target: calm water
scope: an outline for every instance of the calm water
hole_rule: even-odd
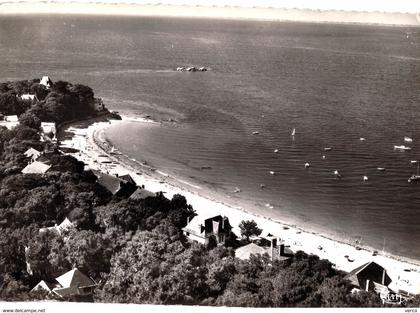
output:
[[[126,114],[149,115],[157,119],[175,118],[178,124],[166,123],[152,127],[131,123],[110,129],[106,134],[122,152],[140,160],[146,160],[164,171],[195,183],[199,183],[230,196],[234,204],[252,203],[268,215],[292,220],[352,240],[361,238],[363,243],[382,249],[401,255],[420,259],[420,250],[415,243],[420,241],[420,184],[408,184],[407,179],[416,170],[409,162],[420,157],[420,30],[411,28],[201,20],[144,18],[39,17],[0,17],[0,69],[2,80],[23,79],[48,75],[54,80],[65,80],[87,84],[112,108]],[[208,66],[211,70],[204,73],[181,73],[174,71],[176,66]],[[404,135],[414,139],[409,152],[393,151],[393,145],[402,144]],[[337,169],[342,173],[342,179],[336,179],[332,173]],[[294,141],[289,133],[295,126],[296,134]],[[312,164],[310,169],[304,170],[304,162]],[[243,191],[234,195],[234,187],[238,187]],[[333,147],[333,151],[323,152],[324,147]],[[370,178],[368,182],[361,181],[364,174]],[[379,172],[376,167],[385,167],[387,171]],[[201,166],[212,166],[202,171]]]

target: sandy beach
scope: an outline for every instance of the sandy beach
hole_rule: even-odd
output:
[[[112,174],[122,174],[129,173],[138,185],[145,185],[146,189],[154,192],[161,191],[169,198],[178,193],[184,195],[188,201],[193,207],[200,219],[220,214],[228,217],[235,233],[240,236],[238,225],[243,220],[254,219],[263,230],[262,236],[270,233],[283,239],[293,252],[301,250],[309,254],[315,254],[323,259],[327,259],[334,264],[337,269],[348,272],[357,267],[371,261],[375,261],[386,269],[392,281],[390,287],[396,291],[400,289],[413,294],[420,294],[420,267],[418,261],[390,255],[379,251],[377,256],[373,256],[372,251],[365,247],[360,248],[328,238],[320,234],[308,232],[296,226],[291,225],[285,221],[280,221],[254,214],[253,207],[240,209],[224,203],[213,197],[209,198],[204,187],[193,185],[188,182],[179,180],[136,160],[127,158],[110,146],[104,135],[104,130],[112,124],[125,122],[152,123],[156,122],[148,120],[123,117],[122,121],[112,120],[108,122],[96,122],[85,128],[82,124],[79,129],[75,124],[68,127],[65,131],[73,134],[72,138],[67,138],[61,141],[63,147],[76,149],[80,151],[71,154],[86,164],[88,168],[100,170]]]

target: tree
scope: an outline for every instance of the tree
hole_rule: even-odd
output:
[[[19,120],[20,124],[22,124],[28,127],[32,128],[38,131],[41,125],[41,121],[35,114],[26,112],[19,116]]]
[[[409,307],[416,307],[416,308],[420,307],[420,295],[415,295],[413,298],[408,301],[406,306]]]
[[[241,235],[244,237],[246,237],[246,240],[249,241],[249,237],[255,235],[255,236],[259,236],[262,232],[262,229],[261,229],[257,227],[257,223],[253,220],[246,220],[248,221],[243,220],[239,225],[239,227],[241,231]]]
[[[65,237],[65,241],[62,237],[56,237],[56,240],[53,240],[51,244],[51,251],[48,257],[49,262],[56,273],[63,273],[75,267],[79,268],[83,272],[95,278],[99,278],[101,273],[107,273],[110,268],[110,261],[112,254],[112,244],[108,237],[100,233],[96,233],[90,230],[77,230],[73,229],[68,232]]]

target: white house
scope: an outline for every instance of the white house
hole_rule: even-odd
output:
[[[43,76],[40,81],[40,84],[46,86],[44,87],[50,88],[53,82],[51,80],[48,76]]]
[[[52,166],[36,161],[34,161],[26,166],[22,171],[23,174],[43,174],[47,172],[51,167]]]
[[[44,135],[48,135],[52,134],[52,138],[51,138],[53,141],[56,140],[56,124],[53,122],[41,122],[41,130]]]
[[[32,94],[23,94],[19,97],[23,100],[32,100],[36,99],[36,95]]]
[[[227,217],[219,215],[215,216],[206,218],[197,216],[187,220],[187,225],[182,229],[183,233],[188,239],[196,241],[200,243],[205,244],[209,243],[209,240],[213,239],[215,243],[220,244],[224,244],[226,240],[230,238],[232,226],[231,226]]]
[[[56,278],[60,286],[53,289],[53,291],[60,296],[64,297],[65,296],[84,296],[92,294],[94,288],[97,284],[92,278],[88,277],[76,268]]]
[[[76,268],[72,269],[74,270],[69,271],[62,275],[56,278],[54,282],[49,283],[43,280],[42,280],[30,291],[33,292],[39,290],[45,290],[49,292],[49,293],[53,292],[61,297],[70,296],[88,296],[92,294],[94,288],[97,284],[93,279],[87,276],[80,271]]]
[[[41,154],[41,152],[33,148],[29,148],[24,154],[26,157],[31,158],[31,160],[32,162],[36,160]]]
[[[39,232],[40,233],[44,233],[52,231],[57,232],[59,236],[60,235],[64,232],[70,230],[70,229],[75,227],[75,225],[67,218],[65,218],[58,226],[57,224],[51,227],[45,227],[40,229]]]
[[[11,115],[7,116],[2,116],[2,118],[0,121],[0,126],[3,126],[9,129],[12,129],[18,125],[19,125],[18,116],[16,115]]]

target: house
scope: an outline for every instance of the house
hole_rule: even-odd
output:
[[[47,172],[51,167],[52,166],[36,161],[34,161],[26,166],[21,172],[24,174],[43,174]]]
[[[41,130],[43,134],[49,137],[53,140],[56,140],[56,124],[53,122],[41,122]]]
[[[87,276],[80,271],[76,267],[74,269],[56,278],[54,282],[47,282],[42,280],[30,291],[33,292],[39,290],[45,290],[56,294],[61,297],[72,296],[89,296],[93,294],[93,289],[97,284],[93,279]]]
[[[140,187],[139,186],[135,192],[130,196],[130,199],[138,200],[142,200],[148,198],[152,198],[157,197],[157,194],[148,190],[144,189],[144,186]]]
[[[16,115],[10,115],[8,116],[4,116],[4,120],[10,122],[18,122],[18,116]]]
[[[75,227],[74,223],[73,223],[66,217],[63,221],[63,222],[58,225],[57,224],[51,227],[45,227],[40,229],[39,232],[40,233],[44,233],[53,231],[58,233],[58,235],[62,235],[65,232]]]
[[[254,243],[250,243],[246,245],[239,248],[235,250],[235,256],[240,259],[245,260],[249,259],[251,255],[255,255],[259,254],[262,255],[269,252],[266,249]]]
[[[12,115],[6,116],[2,115],[1,117],[0,115],[0,126],[3,126],[11,130],[12,129],[18,125],[19,125],[18,116],[16,115]]]
[[[24,151],[24,155],[28,158],[31,158],[31,161],[35,161],[41,154],[41,152],[33,148],[29,148],[25,153]]]
[[[44,85],[46,88],[50,88],[51,87],[53,83],[51,79],[47,76],[43,76],[40,81],[40,85]]]
[[[36,99],[36,95],[32,94],[23,94],[19,97],[23,100],[32,100]]]
[[[388,286],[391,282],[390,278],[387,274],[385,269],[383,267],[372,261],[358,267],[353,270],[345,276],[345,279],[349,280],[352,285],[357,289],[361,290],[370,291],[375,289],[375,283],[380,284],[384,286]]]
[[[47,282],[43,280],[42,280],[29,292],[33,292],[43,290],[48,291],[48,293],[52,293],[54,288],[58,287],[60,286],[58,282],[57,281],[53,282]]]
[[[210,240],[214,240],[216,244],[224,244],[226,240],[230,238],[232,233],[232,228],[227,217],[219,215],[211,217],[204,220],[197,216],[187,220],[187,225],[182,229],[183,233],[188,239],[196,241],[203,244],[208,244]]]
[[[269,255],[272,260],[279,260],[281,261],[289,259],[293,254],[290,250],[286,248],[284,243],[279,238],[272,236],[268,236],[266,237],[260,237],[252,242],[235,250],[235,255],[240,259],[245,260],[249,259],[251,255],[261,254],[262,255],[266,253]]]
[[[132,184],[136,185],[136,183],[132,177],[128,174],[124,174],[126,175],[118,175],[116,176],[127,182]]]
[[[105,188],[115,196],[122,197],[129,197],[135,192],[138,187],[134,184],[118,177],[107,174],[97,171],[93,171],[97,178],[97,183]]]
[[[93,279],[88,277],[75,267],[74,269],[56,278],[56,279],[60,285],[59,287],[55,287],[52,291],[62,297],[69,296],[87,296],[92,294],[94,288],[97,284]]]
[[[49,158],[46,157],[48,156],[46,156],[42,154],[38,156],[35,160],[36,161],[47,165],[51,165],[51,162]]]

